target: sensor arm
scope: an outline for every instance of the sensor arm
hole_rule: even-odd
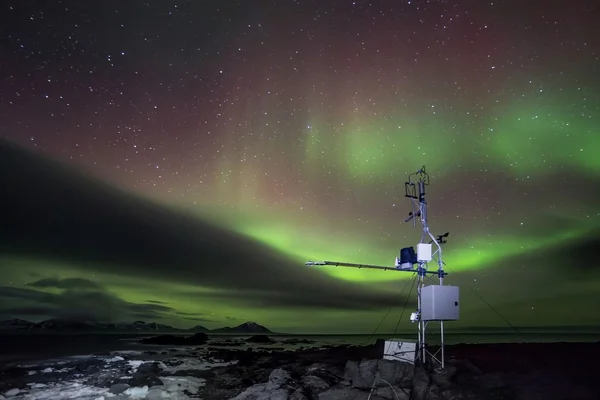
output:
[[[312,261],[309,261],[304,264],[307,266],[327,266],[346,267],[362,269],[363,268],[370,269],[387,270],[401,272],[416,272],[412,269],[400,269],[395,267],[381,266],[365,264],[360,264],[343,262],[329,261],[320,261],[316,262]],[[430,274],[437,274],[437,271],[425,271],[425,273]]]

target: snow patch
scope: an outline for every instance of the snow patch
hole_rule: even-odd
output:
[[[177,392],[186,390],[192,394],[197,394],[200,387],[204,386],[206,381],[205,379],[188,376],[171,376],[167,377],[162,377],[158,378],[163,382],[166,392]]]
[[[103,360],[109,363],[114,362],[120,361],[124,361],[125,359],[123,357],[119,356],[114,356],[116,357],[108,358],[103,358]]]
[[[109,389],[83,385],[82,382],[74,381],[39,386],[35,386],[41,384],[35,384],[28,390],[11,389],[4,394],[8,399],[39,400],[46,400],[50,399],[57,400],[69,399],[86,400],[95,400],[109,393]]]
[[[131,368],[133,373],[135,373],[139,367],[139,366],[145,362],[144,360],[128,360],[127,363]]]
[[[145,397],[148,393],[149,389],[147,385],[142,387],[133,387],[128,389],[123,393],[128,396],[129,396],[133,399],[141,399]]]

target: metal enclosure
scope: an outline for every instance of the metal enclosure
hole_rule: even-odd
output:
[[[423,287],[421,290],[421,319],[424,321],[432,321],[455,320],[459,320],[459,287],[455,286],[429,285]]]
[[[432,244],[428,243],[420,243],[418,244],[417,245],[417,258],[418,262],[424,262],[426,263],[432,261]]]

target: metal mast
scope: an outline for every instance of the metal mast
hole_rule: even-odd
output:
[[[426,188],[429,184],[429,177],[424,166],[416,172],[409,175],[408,180],[405,184],[405,196],[411,200],[411,212],[404,222],[411,222],[415,226],[418,219],[422,226],[421,240],[417,246],[417,255],[412,247],[402,249],[394,267],[331,261],[307,262],[306,266],[336,266],[356,268],[363,268],[417,273],[417,310],[411,314],[410,320],[417,323],[417,346],[415,358],[425,364],[428,355],[444,369],[444,320],[451,320],[458,319],[458,311],[455,316],[448,317],[444,312],[435,312],[436,306],[440,307],[442,301],[446,301],[445,294],[441,291],[441,301],[433,296],[426,297],[428,310],[434,309],[424,318],[422,314],[424,303],[422,292],[427,283],[431,283],[437,275],[439,282],[434,289],[443,285],[443,279],[447,274],[444,270],[441,245],[448,233],[436,237],[430,231],[428,223],[428,213],[426,197]],[[426,340],[426,332],[427,324],[431,321],[440,321],[440,348],[433,354],[427,351]],[[438,266],[437,270],[428,271],[428,263],[433,260],[437,261]],[[456,300],[454,305],[458,308],[458,292],[456,289]],[[436,248],[432,250],[432,244]],[[429,243],[424,242],[430,239]]]
[[[422,226],[421,244],[429,237],[436,248],[432,255],[432,259],[437,259],[438,267],[437,271],[431,272],[439,278],[439,285],[443,285],[443,280],[447,273],[443,270],[444,265],[442,257],[442,248],[440,243],[443,239],[444,235],[441,236],[439,241],[431,232],[428,223],[428,205],[426,199],[426,187],[431,182],[424,166],[418,171],[408,176],[408,180],[405,184],[405,197],[410,198],[412,210],[405,222],[413,221],[413,226],[416,226],[416,218],[418,218]],[[429,321],[423,319],[421,315],[423,303],[422,292],[425,283],[433,278],[427,276],[428,261],[424,260],[419,260],[417,266],[417,297],[418,305],[416,318],[418,334],[418,350],[420,354],[420,359],[424,364],[428,353],[426,343],[426,329]],[[440,363],[444,369],[444,322],[440,319],[440,347],[437,353],[431,354],[432,359]],[[441,352],[440,361],[436,357],[438,352]]]

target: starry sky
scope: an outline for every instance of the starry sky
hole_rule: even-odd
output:
[[[600,248],[600,30],[598,0],[548,1],[338,0],[204,1],[56,1],[44,3],[10,0],[1,5],[0,88],[0,205],[4,214],[0,229],[0,319],[75,318],[98,321],[152,320],[186,328],[198,324],[212,328],[253,320],[276,331],[307,333],[367,333],[411,329],[408,317],[415,306],[413,275],[386,271],[304,267],[308,259],[391,265],[400,248],[417,244],[421,231],[404,222],[411,205],[404,195],[404,181],[424,164],[432,177],[428,192],[431,231],[450,234],[444,250],[448,283],[461,286],[461,320],[447,325],[459,329],[522,327],[580,329],[600,326],[600,313],[589,312],[600,294],[600,267],[594,250]]]

